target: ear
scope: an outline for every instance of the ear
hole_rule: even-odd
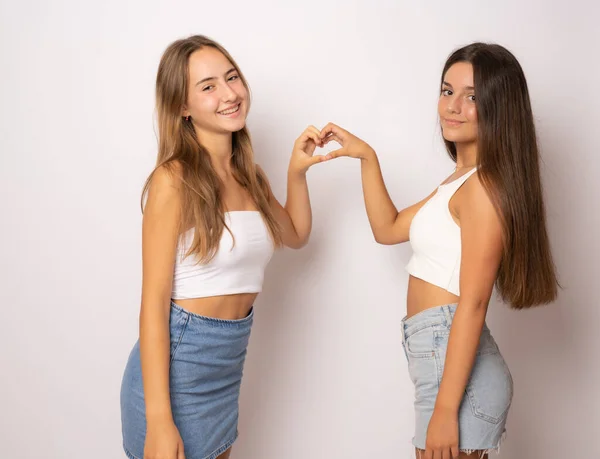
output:
[[[184,105],[182,109],[181,115],[182,117],[186,117],[191,116],[191,115],[186,105]]]

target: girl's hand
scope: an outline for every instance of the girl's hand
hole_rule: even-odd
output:
[[[323,155],[313,155],[317,146],[322,147],[324,143],[321,138],[321,133],[315,126],[309,126],[298,138],[294,144],[289,166],[289,172],[294,174],[301,175],[305,174],[312,165],[325,161],[329,158]]]
[[[347,131],[332,123],[328,123],[321,131],[321,138],[324,146],[332,140],[341,145],[340,149],[333,151],[325,156],[329,159],[344,156],[360,159],[362,160],[371,158],[375,156],[375,152],[371,146],[359,138]]]

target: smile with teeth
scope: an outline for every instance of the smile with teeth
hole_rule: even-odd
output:
[[[223,111],[218,112],[219,114],[224,115],[230,115],[237,112],[239,110],[240,106],[240,104],[239,104],[234,107]]]

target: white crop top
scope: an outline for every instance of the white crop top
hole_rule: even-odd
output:
[[[235,246],[230,231],[224,228],[219,246],[214,258],[205,264],[199,264],[197,258],[193,255],[183,258],[193,241],[194,227],[180,236],[175,263],[172,291],[172,299],[187,299],[243,293],[259,293],[262,289],[264,272],[274,252],[274,245],[269,231],[259,211],[233,211],[225,213],[225,220],[235,239]]]
[[[449,292],[459,296],[459,285],[461,254],[461,235],[460,228],[453,219],[448,206],[452,196],[476,170],[476,167],[456,180],[439,186],[436,193],[423,205],[413,218],[409,232],[410,243],[413,249],[413,254],[406,268],[409,274],[442,288]]]

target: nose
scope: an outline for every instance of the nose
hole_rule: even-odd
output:
[[[448,100],[447,104],[446,109],[448,113],[460,113],[461,111],[461,101],[459,97],[456,97],[452,96],[447,99]]]
[[[237,94],[229,84],[225,84],[224,86],[223,84],[222,94],[221,94],[223,102],[232,102],[236,100],[237,98]]]

